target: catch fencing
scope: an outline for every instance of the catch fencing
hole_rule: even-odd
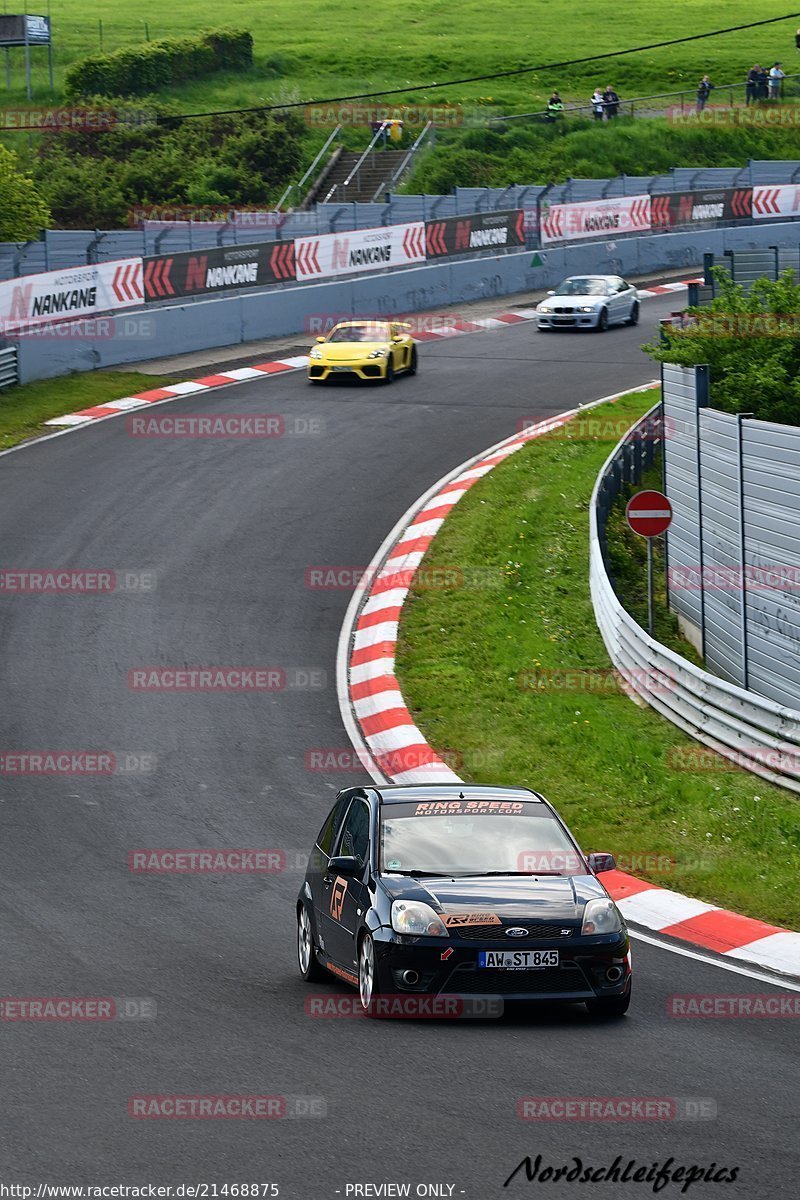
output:
[[[634,693],[670,721],[714,752],[770,781],[800,793],[800,714],[796,692],[793,707],[735,684],[698,667],[655,640],[626,611],[616,593],[609,572],[605,528],[609,510],[627,483],[635,483],[657,440],[653,430],[664,429],[663,445],[667,447],[672,439],[668,404],[661,415],[657,406],[631,430],[610,455],[596,482],[590,505],[590,584],[595,617],[611,660]],[[674,510],[683,504],[680,491],[669,491]],[[668,561],[674,562],[674,540],[669,540]],[[781,488],[786,477],[780,474]]]

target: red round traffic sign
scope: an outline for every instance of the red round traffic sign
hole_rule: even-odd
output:
[[[645,537],[654,537],[664,533],[672,520],[672,508],[668,499],[663,493],[652,490],[645,490],[634,495],[626,506],[626,518],[631,529],[638,534]]]

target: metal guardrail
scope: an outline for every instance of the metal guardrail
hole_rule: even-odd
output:
[[[605,553],[605,521],[611,504],[626,481],[624,463],[638,460],[643,440],[652,443],[652,432],[642,438],[644,426],[661,409],[658,404],[631,429],[609,456],[597,479],[590,502],[590,585],[595,617],[611,661],[636,694],[673,724],[715,752],[771,782],[800,793],[800,713],[711,675],[653,639],[625,610],[611,585]]]
[[[18,383],[18,375],[17,352],[15,346],[8,346],[10,347],[0,348],[0,389],[11,386]]]
[[[655,102],[673,102],[676,108],[680,106],[681,115],[697,107],[697,86],[675,92],[654,94],[618,101],[618,115],[636,116],[637,105],[643,114],[653,114],[653,110],[663,106]],[[727,93],[729,106],[733,107],[739,94],[745,99],[747,84],[742,82],[714,86],[706,103],[707,108],[718,106],[723,95]],[[528,113],[487,117],[487,124],[528,120],[552,122],[560,118],[543,109]],[[594,115],[594,106],[589,102],[581,105],[563,105],[560,115]],[[800,91],[800,74],[784,75],[783,84],[797,84]],[[758,107],[765,103],[770,106],[781,102],[762,97],[752,102]]]

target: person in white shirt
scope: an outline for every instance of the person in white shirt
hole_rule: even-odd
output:
[[[785,75],[781,68],[781,64],[777,61],[770,70],[769,75],[769,98],[772,100],[780,100],[781,82]]]
[[[605,103],[603,93],[599,87],[596,87],[591,100],[594,118],[598,120],[604,119],[605,115]]]

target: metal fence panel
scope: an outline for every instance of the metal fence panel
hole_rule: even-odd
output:
[[[702,593],[691,585],[692,580],[697,580],[702,567],[702,552],[699,535],[700,523],[700,499],[697,463],[698,452],[697,433],[698,410],[696,369],[664,364],[662,368],[662,390],[664,406],[664,470],[666,494],[671,498],[674,516],[667,538],[669,579],[677,581],[668,587],[670,606],[698,627],[702,626]],[[680,579],[686,580],[686,586],[680,586]]]
[[[12,346],[0,348],[0,389],[16,384],[18,382],[17,353],[16,348]]]

